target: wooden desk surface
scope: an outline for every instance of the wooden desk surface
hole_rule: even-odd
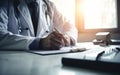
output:
[[[22,51],[0,51],[0,75],[115,75],[117,74],[106,72],[93,70],[80,68],[70,67],[63,66],[61,62],[61,58],[64,56],[72,55],[70,54],[63,54],[51,55],[43,56],[30,53],[29,53]],[[73,54],[75,54],[74,52]]]

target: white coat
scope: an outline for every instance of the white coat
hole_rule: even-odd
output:
[[[52,14],[50,15],[47,15],[47,20],[44,13],[46,8],[45,4],[43,0],[38,0],[42,2],[39,2],[40,12],[38,26],[37,30],[37,34],[35,37],[34,30],[31,18],[30,12],[28,8],[27,3],[26,4],[25,0],[18,0],[19,2],[15,4],[14,0],[1,0],[0,3],[0,49],[12,49],[29,50],[32,43],[33,49],[36,49],[39,44],[39,42],[40,38],[44,38],[52,32],[54,27],[60,31],[61,33],[66,34],[67,34],[72,37],[76,40],[77,40],[77,31],[74,25],[70,24],[57,10],[53,4],[53,3],[48,1],[48,2],[50,5],[51,11],[52,9]],[[50,17],[51,16],[51,19]]]

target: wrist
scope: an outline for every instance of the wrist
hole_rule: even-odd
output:
[[[39,48],[39,43],[40,39],[39,38],[35,38],[31,44],[29,45],[29,49],[32,50],[38,50]]]
[[[39,49],[44,49],[43,44],[44,40],[43,42],[44,38],[41,38],[39,42]]]

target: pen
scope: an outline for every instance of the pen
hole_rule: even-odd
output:
[[[70,47],[73,48],[69,51],[74,52],[80,52],[88,50],[85,48],[74,48]]]
[[[55,31],[59,33],[61,33],[54,27],[53,31]]]

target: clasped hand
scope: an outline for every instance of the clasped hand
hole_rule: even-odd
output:
[[[47,37],[40,40],[40,44],[41,42],[40,46],[42,46],[42,49],[45,50],[57,50],[61,48],[62,47],[66,46],[70,46],[71,45],[70,41],[70,37],[64,34],[59,33],[54,31],[55,32],[53,32],[47,36]]]

